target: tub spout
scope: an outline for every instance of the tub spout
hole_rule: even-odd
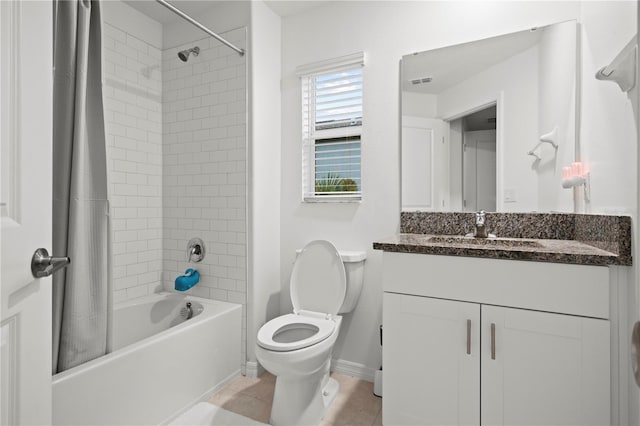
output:
[[[178,291],[184,291],[188,290],[194,286],[199,282],[200,276],[199,272],[196,270],[190,268],[186,270],[184,275],[178,276],[175,280],[175,284],[174,288]]]

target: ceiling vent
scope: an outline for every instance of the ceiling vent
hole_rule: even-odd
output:
[[[425,77],[423,78],[414,79],[410,80],[410,81],[412,85],[417,85],[431,82],[434,79],[431,77]]]

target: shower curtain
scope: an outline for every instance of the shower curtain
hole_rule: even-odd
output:
[[[53,253],[70,256],[71,262],[69,266],[53,275],[53,374],[60,372],[105,354],[107,350],[107,342],[110,304],[108,233],[109,228],[107,190],[106,151],[101,82],[101,31],[99,1],[81,0],[55,0],[54,5],[54,93],[53,164]]]

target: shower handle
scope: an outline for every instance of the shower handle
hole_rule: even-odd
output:
[[[70,264],[70,257],[54,257],[50,256],[47,250],[43,248],[39,248],[34,253],[31,263],[31,271],[34,278],[39,278],[46,277],[63,268]]]

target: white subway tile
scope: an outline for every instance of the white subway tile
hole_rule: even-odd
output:
[[[148,294],[148,286],[146,285],[140,285],[142,286],[138,286],[127,288],[127,298],[129,299],[133,299],[144,296]]]
[[[104,22],[103,29],[102,27],[105,38],[116,40],[120,42],[126,42],[126,33],[110,24]]]
[[[228,291],[228,301],[234,303],[238,303],[242,304],[246,303],[246,294],[236,291]],[[246,338],[245,341],[246,343]]]
[[[120,195],[128,196],[134,195],[132,196],[138,195],[138,187],[134,185],[122,184],[115,184],[114,187],[114,193]]]

